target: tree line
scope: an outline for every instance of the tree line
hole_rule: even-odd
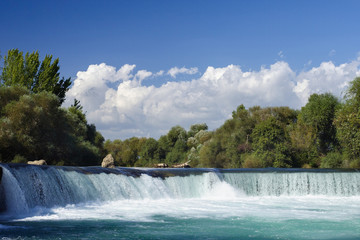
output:
[[[71,78],[60,78],[59,60],[47,54],[41,62],[38,52],[24,53],[16,49],[11,49],[5,57],[0,77],[0,162],[24,163],[29,160],[44,159],[51,165],[75,165],[80,166],[99,165],[106,154],[111,153],[117,166],[138,167],[152,167],[159,163],[173,165],[189,161],[192,167],[241,168],[286,167],[321,168],[360,168],[360,78],[356,78],[350,83],[344,98],[340,100],[329,93],[311,95],[306,105],[299,110],[295,110],[288,107],[265,107],[255,106],[248,108],[241,104],[232,113],[232,117],[216,130],[210,132],[206,123],[194,124],[187,130],[180,126],[173,126],[167,134],[158,139],[135,137],[124,140],[105,141],[102,135],[96,129],[95,125],[88,123],[80,102],[75,99],[72,107],[66,108],[61,106],[65,99],[65,95],[71,84]]]
[[[191,167],[229,168],[263,168],[267,167],[288,168],[360,168],[360,77],[351,81],[345,97],[341,101],[330,93],[318,94],[312,94],[309,98],[307,104],[299,110],[295,110],[288,107],[266,107],[254,106],[247,109],[244,105],[239,105],[233,113],[231,119],[226,120],[224,124],[214,131],[208,131],[208,127],[205,123],[192,125],[188,131],[180,126],[175,126],[165,135],[161,136],[158,140],[151,138],[139,138],[135,137],[124,140],[106,141],[104,145],[105,150],[113,155],[118,166],[125,166],[152,167],[159,163],[165,163],[171,165],[190,161]]]

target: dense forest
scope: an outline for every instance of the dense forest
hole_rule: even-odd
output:
[[[169,166],[189,161],[192,167],[241,168],[286,167],[321,168],[360,168],[360,77],[356,78],[351,82],[343,99],[338,99],[330,93],[314,94],[310,96],[306,105],[299,110],[295,110],[288,107],[270,107],[262,108],[258,106],[247,108],[241,104],[232,112],[232,117],[216,130],[210,131],[205,123],[191,125],[189,131],[180,126],[175,126],[157,140],[153,138],[141,138],[135,137],[124,140],[105,141],[94,125],[87,122],[85,114],[79,101],[75,100],[71,107],[64,109],[61,105],[65,99],[65,95],[71,84],[71,79],[60,78],[59,69],[59,59],[53,60],[52,55],[46,55],[43,61],[40,61],[38,52],[24,54],[17,49],[13,49],[5,56],[0,79],[0,162],[11,162],[20,163],[36,159],[45,159],[49,164],[60,165],[99,165],[106,154],[111,153],[117,166],[153,167],[156,163],[165,163]]]
[[[59,59],[53,59],[51,55],[46,55],[43,61],[40,61],[38,52],[24,54],[16,49],[12,49],[4,58],[4,63],[0,77],[0,161],[4,162],[25,163],[29,160],[45,159],[48,164],[67,165],[97,165],[105,153],[103,147],[104,139],[93,124],[87,123],[86,117],[79,102],[75,100],[73,105],[67,109],[60,107],[65,98],[65,94],[71,84],[71,79],[60,78],[59,68]]]

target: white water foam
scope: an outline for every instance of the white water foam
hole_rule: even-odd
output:
[[[53,208],[49,214],[24,218],[18,221],[68,220],[117,220],[142,222],[157,221],[157,216],[173,217],[178,219],[197,218],[222,219],[228,218],[235,219],[249,218],[247,217],[266,219],[266,221],[283,221],[293,219],[341,221],[355,219],[360,219],[360,197],[330,197],[326,196],[278,197],[237,197],[229,196],[229,198],[214,199],[200,198],[179,199],[137,200],[123,200],[100,203],[69,205],[65,207]]]

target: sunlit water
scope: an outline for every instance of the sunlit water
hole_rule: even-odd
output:
[[[201,174],[182,176],[171,176],[164,179],[143,174],[138,177],[110,174],[85,174],[74,171],[65,171],[61,169],[40,169],[35,167],[13,168],[3,165],[4,171],[2,182],[3,199],[2,204],[7,204],[7,210],[0,213],[0,239],[360,239],[360,193],[359,173],[303,173],[233,173],[205,172]],[[58,187],[63,190],[49,190],[46,186],[54,188]],[[36,179],[37,183],[29,183],[31,178]],[[38,186],[30,191],[30,184]]]

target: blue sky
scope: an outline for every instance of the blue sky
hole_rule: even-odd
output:
[[[286,105],[300,109],[309,93],[330,91],[340,96],[348,81],[359,75],[360,27],[358,20],[360,1],[200,1],[109,1],[20,1],[0,0],[0,18],[1,24],[0,53],[3,57],[9,49],[16,48],[25,51],[39,50],[41,55],[50,54],[60,58],[61,76],[73,78],[74,85],[68,96],[69,100],[77,97],[86,108],[89,120],[94,122],[106,137],[111,139],[135,136],[157,137],[167,132],[170,127],[179,124],[187,129],[192,123],[205,122],[213,129],[220,126],[230,115],[237,105],[244,103],[249,107],[254,106]],[[265,92],[253,90],[264,87],[267,78],[280,88],[278,95],[285,95],[281,98],[269,96],[259,99]],[[175,114],[163,122],[151,115],[148,111],[158,111],[158,116],[165,117],[169,111]],[[116,74],[123,66],[132,66],[126,73],[129,77],[120,77]],[[204,99],[216,98],[217,107],[209,100],[199,103],[200,96]],[[232,92],[226,88],[225,83],[239,90]],[[122,88],[127,81],[131,82],[127,89]],[[286,77],[285,81],[281,74],[275,75],[283,70]],[[320,75],[327,77],[319,83]],[[89,66],[95,71],[90,75]],[[80,71],[84,73],[82,77],[77,76]],[[233,97],[224,99],[225,94]],[[174,75],[168,74],[172,68]],[[194,87],[202,87],[198,92]],[[132,112],[132,108],[136,108],[138,112]],[[291,84],[282,90],[283,85]],[[180,88],[182,93],[175,95]],[[174,82],[180,84],[173,87]],[[109,71],[115,72],[110,76]]]

